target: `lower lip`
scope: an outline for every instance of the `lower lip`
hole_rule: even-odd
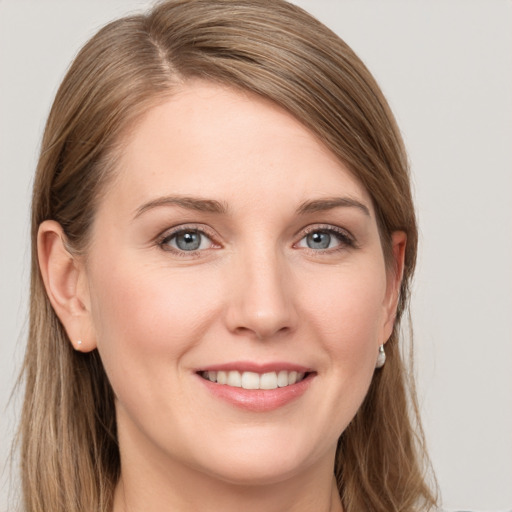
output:
[[[303,380],[295,384],[270,390],[247,390],[243,388],[234,387],[209,381],[198,375],[197,376],[210,393],[216,397],[237,407],[248,411],[259,412],[265,412],[275,410],[288,404],[301,397],[309,387],[315,375],[316,374],[308,374]]]

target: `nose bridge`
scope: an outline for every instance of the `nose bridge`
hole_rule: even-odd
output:
[[[239,333],[251,334],[260,339],[265,339],[279,332],[291,330],[295,327],[296,319],[293,291],[293,286],[290,273],[285,256],[272,244],[257,244],[257,249],[253,245],[238,254],[236,260],[231,277],[231,295],[228,310],[228,321],[230,330]]]

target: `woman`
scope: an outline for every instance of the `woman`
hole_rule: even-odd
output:
[[[281,1],[196,1],[163,2],[146,16],[127,17],[105,27],[81,50],[60,87],[46,127],[34,189],[32,227],[31,325],[25,365],[26,394],[20,431],[25,510],[251,510],[384,511],[429,510],[436,502],[424,479],[421,443],[413,394],[402,363],[398,343],[399,322],[407,305],[409,283],[414,269],[417,234],[403,145],[392,115],[376,83],[361,62],[337,36],[301,10]]]

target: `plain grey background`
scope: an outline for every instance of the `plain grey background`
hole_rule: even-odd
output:
[[[421,231],[420,257],[412,306],[419,393],[428,445],[447,509],[494,511],[512,508],[512,2],[508,0],[384,0],[304,0],[296,1],[331,27],[359,54],[377,78],[396,115],[409,151]],[[145,8],[150,2],[139,0],[0,0],[0,463],[6,462],[15,426],[19,397],[6,405],[22,360],[26,323],[29,258],[28,226],[30,189],[44,122],[58,85],[78,48],[101,26],[114,17]],[[8,511],[9,466],[2,464],[0,487],[0,511]]]

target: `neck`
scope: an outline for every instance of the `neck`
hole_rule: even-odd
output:
[[[246,512],[311,512],[343,512],[335,480],[331,472],[326,474],[318,468],[311,468],[315,472],[296,476],[280,482],[260,485],[243,485],[220,481],[209,475],[205,475],[188,468],[181,468],[179,472],[165,475],[159,472],[148,472],[139,467],[134,470],[124,469],[115,491],[113,512],[141,512],[147,510],[154,512],[195,512],[199,509],[203,512],[238,512],[242,510]]]

